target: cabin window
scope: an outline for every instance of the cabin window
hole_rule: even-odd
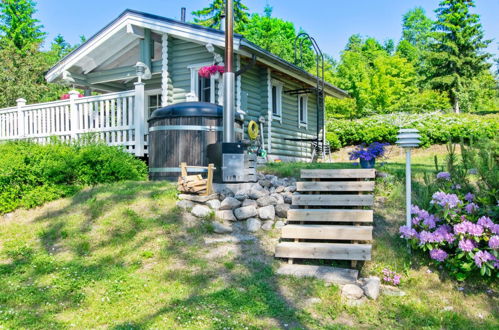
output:
[[[200,77],[198,73],[200,68],[208,65],[212,65],[212,63],[205,63],[201,64],[197,64],[189,66],[188,69],[190,69],[191,77],[191,88],[190,93],[195,95],[196,99],[201,102],[208,102],[215,103],[215,79],[213,76],[209,78]]]
[[[306,127],[308,122],[308,96],[304,95],[302,95],[298,97],[298,106],[299,122],[299,126],[302,127]]]
[[[161,91],[157,90],[153,90],[155,91],[146,91],[147,106],[149,118],[152,113],[155,110],[161,107],[162,103],[162,96]]]
[[[271,100],[272,114],[274,119],[280,120],[282,115],[282,95],[283,85],[281,82],[277,81],[273,81],[272,83],[271,94]]]

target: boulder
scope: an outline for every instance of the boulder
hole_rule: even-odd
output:
[[[276,193],[280,193],[285,191],[285,186],[279,186],[277,187],[276,187],[275,191]]]
[[[275,205],[277,204],[277,200],[273,197],[269,196],[263,196],[265,197],[261,197],[256,200],[259,207],[264,207],[270,205]]]
[[[215,221],[211,224],[213,224],[213,228],[215,233],[220,234],[231,233],[233,230],[231,225],[226,223],[221,223],[217,221]]]
[[[241,202],[233,197],[226,197],[221,203],[220,210],[232,210],[239,207],[241,204]]]
[[[213,210],[215,210],[215,211],[219,209],[221,205],[220,201],[217,199],[213,199],[215,200],[210,200],[205,203],[208,206]]]
[[[362,288],[366,297],[375,300],[379,297],[380,291],[380,279],[377,277],[373,276],[366,279],[365,278],[364,284]]]
[[[256,200],[259,198],[269,195],[269,192],[262,188],[261,190],[258,190],[254,188],[253,188],[249,191],[248,196],[250,198]]]
[[[265,231],[269,231],[272,230],[274,223],[274,221],[270,220],[266,221],[265,221],[261,227],[261,229]]]
[[[287,218],[287,214],[289,209],[290,209],[290,204],[277,204],[275,207],[275,212],[278,217],[283,218]]]
[[[193,208],[195,204],[192,201],[188,200],[187,200],[183,199],[185,200],[180,200],[176,202],[176,206],[182,209],[183,210],[189,210]]]
[[[237,220],[232,210],[219,210],[215,212],[215,217],[220,220],[227,221],[237,221]]]
[[[296,191],[296,186],[294,185],[292,185],[285,188],[286,193],[287,192],[291,192],[292,193]]]
[[[285,226],[285,222],[280,220],[279,220],[275,222],[274,227],[276,229],[280,229],[284,227]]]
[[[262,224],[261,221],[255,218],[248,218],[246,222],[246,227],[247,231],[252,232],[256,232],[260,229]]]
[[[241,202],[248,198],[248,191],[246,190],[240,190],[235,193],[234,198]]]
[[[348,284],[344,285],[341,292],[342,296],[346,297],[348,299],[356,300],[362,298],[364,294],[364,291],[358,285],[354,284]]]
[[[225,187],[219,191],[219,200],[222,201],[227,197],[232,197],[234,196],[234,192],[229,188]]]
[[[237,219],[239,220],[243,220],[257,216],[257,210],[255,206],[244,206],[246,207],[241,207],[234,210],[234,214]]]
[[[266,188],[270,188],[272,185],[271,181],[267,179],[263,179],[265,180],[259,180],[258,182],[262,187]]]
[[[275,193],[274,193],[269,196],[273,197],[276,201],[276,205],[280,204],[284,204],[284,198],[281,194]]]
[[[242,207],[249,206],[253,206],[258,207],[258,204],[256,200],[251,199],[247,199],[243,201],[242,206]]]
[[[285,203],[290,204],[292,204],[292,195],[293,197],[292,193],[288,192],[286,192],[282,194],[283,198]]]
[[[267,206],[263,207],[262,207],[258,209],[258,215],[260,219],[265,220],[274,220],[275,218],[275,210],[274,206],[270,205]]]
[[[199,218],[201,218],[209,216],[212,211],[208,206],[196,204],[192,209],[190,213]]]

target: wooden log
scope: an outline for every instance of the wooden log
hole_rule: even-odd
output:
[[[366,179],[375,178],[375,169],[301,169],[301,178],[308,179],[320,178],[321,179],[351,179],[364,178]]]
[[[321,259],[350,260],[370,260],[371,256],[371,244],[357,244],[357,245],[338,243],[315,243],[301,242],[297,243],[293,242],[280,242],[276,247],[276,251],[275,256],[281,258]]]
[[[292,200],[292,204],[296,206],[372,206],[374,201],[373,195],[293,195]]]
[[[290,221],[319,222],[348,222],[371,223],[373,222],[373,211],[371,210],[326,209],[291,209],[288,211],[287,220]]]
[[[299,239],[338,240],[353,240],[368,241],[372,240],[372,226],[362,226],[332,225],[287,225],[282,228],[281,238]]]
[[[301,192],[316,191],[347,191],[351,192],[356,191],[373,191],[375,182],[373,181],[346,181],[330,182],[324,181],[322,182],[297,182],[297,191]]]

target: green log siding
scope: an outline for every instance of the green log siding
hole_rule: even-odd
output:
[[[241,109],[246,113],[244,127],[246,127],[251,119],[257,122],[260,116],[267,118],[268,110],[268,103],[266,75],[267,75],[266,68],[260,66],[256,66],[244,73],[241,78],[241,94],[245,92],[248,94],[247,101],[247,107]],[[267,125],[264,126],[264,138],[267,142]],[[242,61],[242,66],[246,65],[249,62]],[[247,131],[245,131],[244,136],[247,140]]]

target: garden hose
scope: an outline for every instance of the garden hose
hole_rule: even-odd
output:
[[[251,140],[255,140],[258,136],[259,132],[259,128],[257,123],[255,121],[251,120],[248,124],[248,129],[247,127],[248,133],[248,135]]]

